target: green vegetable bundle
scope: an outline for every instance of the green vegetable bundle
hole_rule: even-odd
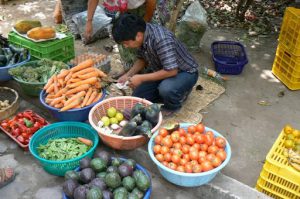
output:
[[[80,156],[86,153],[91,147],[91,146],[86,145],[81,142],[76,138],[62,138],[58,139],[55,139],[49,140],[47,144],[45,145],[40,145],[38,148],[38,152],[40,157],[48,160],[52,160],[59,161],[72,159]]]
[[[9,74],[15,77],[16,79],[32,83],[46,83],[50,77],[54,75],[54,74],[58,74],[62,69],[67,69],[68,67],[65,63],[58,61],[53,61],[46,59],[41,59],[43,60],[29,62],[21,66],[9,69]]]

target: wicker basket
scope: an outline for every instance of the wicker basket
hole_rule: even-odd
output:
[[[9,117],[15,113],[19,107],[20,102],[19,99],[19,94],[14,90],[10,88],[6,87],[0,87],[0,94],[1,92],[0,99],[1,101],[8,100],[9,100],[9,102],[10,106],[9,106],[5,109],[4,110],[0,110],[0,120],[1,120],[5,119]]]
[[[107,99],[95,105],[91,110],[89,114],[89,121],[93,128],[96,129],[100,137],[105,144],[115,149],[120,150],[131,150],[139,147],[147,143],[149,139],[144,136],[140,135],[128,137],[120,136],[101,132],[97,126],[98,121],[100,121],[102,117],[106,115],[107,108],[114,107],[118,110],[121,110],[127,108],[133,108],[136,103],[141,103],[147,106],[153,103],[145,99],[135,97],[127,96],[123,96],[121,97],[115,97]],[[158,129],[162,122],[162,115],[160,112],[159,116],[159,120],[157,124],[151,131],[153,133]]]

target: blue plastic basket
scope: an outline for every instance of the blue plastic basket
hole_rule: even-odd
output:
[[[96,131],[89,125],[84,123],[76,122],[59,122],[57,123],[51,124],[42,128],[35,133],[30,140],[29,149],[31,153],[41,164],[46,171],[51,174],[59,176],[64,176],[65,172],[69,170],[73,170],[79,166],[79,162],[82,158],[87,157],[92,157],[97,146],[99,142],[99,137]],[[46,160],[46,159],[39,157],[37,147],[41,144],[45,145],[49,139],[68,138],[72,138],[74,137],[82,137],[91,140],[93,144],[92,148],[88,152],[81,156],[73,159],[61,161]]]
[[[216,41],[211,44],[212,57],[215,64],[216,71],[222,74],[227,74],[236,75],[241,73],[244,67],[248,62],[247,56],[244,47],[241,43],[232,41]]]
[[[0,82],[4,81],[8,81],[8,80],[12,79],[12,77],[8,72],[9,69],[12,68],[19,66],[20,66],[26,63],[30,60],[30,55],[28,51],[28,54],[27,59],[21,62],[16,64],[10,65],[4,67],[0,67]]]
[[[90,111],[94,105],[100,102],[105,98],[106,94],[106,90],[104,89],[102,89],[102,97],[96,102],[85,107],[81,108],[72,109],[67,111],[60,112],[60,109],[58,109],[48,105],[45,101],[46,94],[45,90],[42,90],[40,94],[40,102],[49,110],[52,115],[60,121],[78,121],[80,122],[88,120],[88,116]]]
[[[145,193],[145,194],[143,198],[144,199],[150,199],[151,194],[152,192],[152,188],[151,177],[147,170],[145,168],[138,164],[136,164],[136,170],[140,170],[149,178],[150,182],[150,186]],[[70,198],[66,196],[64,192],[63,193],[63,199],[70,199]],[[80,169],[79,167],[75,169],[75,171],[79,171]],[[124,161],[127,159],[123,158],[119,158],[123,161]]]
[[[156,159],[153,152],[153,148],[155,144],[154,141],[155,137],[158,135],[159,131],[157,131],[151,138],[148,144],[148,151],[151,158],[157,166],[159,171],[164,178],[170,182],[177,185],[185,187],[193,187],[200,186],[209,182],[215,177],[220,170],[226,166],[229,161],[231,157],[231,148],[228,142],[226,140],[227,144],[225,150],[227,154],[227,156],[224,162],[219,166],[218,167],[206,172],[198,173],[186,173],[175,171],[165,166]],[[221,134],[211,128],[205,127],[205,131],[211,131],[213,132],[215,136],[223,137],[225,139]],[[182,123],[181,122],[180,127],[186,130],[187,130],[187,127],[195,124],[187,123]]]

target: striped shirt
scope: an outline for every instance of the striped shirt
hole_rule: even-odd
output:
[[[177,39],[173,33],[162,26],[147,23],[146,28],[144,35],[144,40],[143,44],[139,50],[138,49],[137,57],[143,59],[147,62],[148,66],[146,67],[145,71],[150,72],[154,72],[163,69],[168,71],[176,68],[180,71],[185,71],[191,73],[197,72],[198,65],[196,61],[193,57],[188,51],[186,47]]]

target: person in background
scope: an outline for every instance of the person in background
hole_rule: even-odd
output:
[[[144,98],[153,102],[163,102],[162,109],[165,117],[179,110],[194,86],[198,79],[198,65],[196,61],[183,44],[177,39],[173,33],[162,26],[149,23],[146,23],[142,18],[132,14],[124,14],[114,23],[112,30],[112,35],[114,39],[118,44],[122,44],[126,48],[138,49],[137,59],[130,70],[118,79],[121,84],[129,80],[129,86],[133,88],[134,90],[132,95],[137,97]],[[143,75],[140,71],[144,71]]]
[[[14,180],[15,176],[14,170],[11,168],[0,168],[0,188],[1,188],[8,184]]]

